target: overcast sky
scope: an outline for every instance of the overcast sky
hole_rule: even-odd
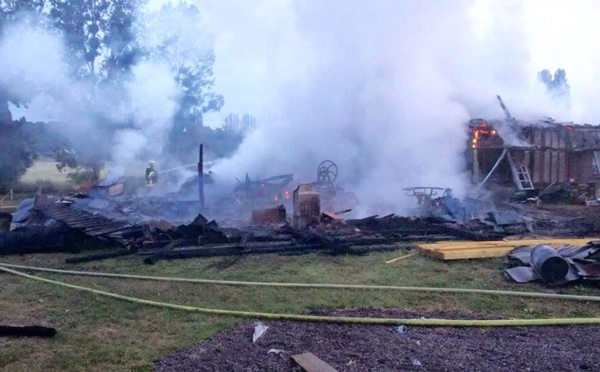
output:
[[[500,93],[515,118],[526,120],[549,116],[561,121],[600,124],[598,69],[600,58],[594,27],[600,16],[600,2],[589,0],[572,1],[544,0],[451,0],[189,0],[201,8],[205,29],[194,32],[214,35],[216,91],[223,94],[226,103],[221,112],[204,118],[207,125],[219,126],[227,113],[250,114],[257,117],[257,128],[249,133],[232,158],[222,159],[212,168],[218,180],[233,182],[247,172],[253,177],[265,177],[293,171],[297,181],[314,181],[317,164],[326,159],[334,160],[340,168],[340,182],[357,192],[365,214],[379,213],[389,203],[399,210],[414,204],[402,191],[403,186],[440,186],[453,188],[458,195],[466,193],[470,184],[465,169],[464,149],[467,142],[466,122],[471,118],[498,118],[504,116],[494,97]],[[135,66],[134,73],[138,84],[130,87],[141,113],[145,115],[135,136],[112,138],[124,150],[144,149],[143,143],[154,144],[172,125],[169,115],[174,95],[167,95],[171,77],[164,69]],[[537,72],[545,68],[553,72],[558,68],[565,68],[571,88],[571,106],[551,99],[537,79]],[[142,150],[121,157],[136,159],[145,156]],[[157,10],[164,0],[151,0],[150,7]],[[161,77],[164,84],[155,84]],[[165,113],[164,120],[155,120]]]
[[[202,11],[207,32],[214,34],[216,58],[215,68],[216,90],[224,95],[226,103],[221,112],[208,117],[207,122],[213,126],[221,124],[222,118],[231,112],[241,114],[248,113],[261,117],[278,115],[270,100],[263,99],[276,93],[285,85],[291,83],[302,74],[311,56],[304,52],[310,49],[310,41],[298,29],[295,3],[319,2],[321,0],[185,0],[196,4]],[[500,56],[508,64],[511,59],[519,59],[524,71],[534,78],[537,72],[545,68],[552,72],[559,68],[565,68],[571,88],[573,104],[565,120],[600,123],[600,112],[596,112],[595,103],[591,98],[599,94],[600,45],[597,37],[596,23],[600,16],[600,2],[592,0],[477,0],[471,1],[455,0],[456,4],[468,4],[468,26],[475,36],[483,39],[492,36],[496,39],[505,37],[519,55],[507,54]],[[151,0],[148,5],[152,9],[158,9],[167,0]],[[507,35],[497,33],[501,24],[511,25]],[[28,112],[16,109],[15,117]],[[348,7],[358,0],[347,0]],[[430,6],[435,7],[439,2],[433,1]],[[344,17],[342,13],[330,16]],[[43,120],[39,116],[31,120]],[[484,65],[490,61],[480,60]],[[504,97],[510,103],[510,97]]]
[[[264,114],[268,109],[264,104],[263,96],[271,94],[276,85],[282,85],[282,80],[294,78],[294,64],[300,74],[303,68],[297,65],[309,61],[297,60],[297,53],[305,47],[302,43],[311,43],[298,33],[293,3],[317,2],[321,0],[257,0],[253,1],[233,0],[194,0],[203,12],[207,27],[216,37],[216,62],[215,69],[217,90],[225,96],[226,104],[222,111],[222,117],[230,112]],[[595,27],[600,16],[600,2],[591,0],[526,0],[522,1],[500,0],[478,0],[469,2],[469,26],[474,34],[481,38],[490,37],[490,33],[497,33],[503,23],[510,24],[510,35],[505,35],[515,49],[524,54],[525,70],[534,78],[537,72],[545,68],[553,72],[558,68],[565,68],[572,91],[574,120],[600,121],[600,115],[592,113],[586,97],[598,95],[598,67],[600,63],[600,47]],[[505,60],[524,56],[504,55]],[[164,0],[153,0],[153,6],[157,6]],[[348,0],[346,4],[350,6],[356,1]],[[439,2],[431,2],[434,7]],[[496,34],[496,39],[504,36]],[[482,59],[481,64],[489,63]],[[458,0],[457,4],[466,2]]]

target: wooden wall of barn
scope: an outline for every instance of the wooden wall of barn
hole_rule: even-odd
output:
[[[532,181],[536,184],[550,184],[554,182],[567,182],[569,179],[569,159],[567,151],[568,132],[563,128],[546,128],[533,130],[527,136],[530,143],[543,148],[550,148],[553,150],[547,149],[535,150],[529,151],[528,161],[525,162],[531,172]]]
[[[593,151],[581,151],[579,152],[573,152],[569,154],[570,160],[570,178],[574,180],[578,183],[594,183],[599,182],[600,178],[597,169],[594,164]]]
[[[597,145],[596,140],[600,131],[591,129],[569,131],[562,127],[554,128],[537,128],[530,131],[527,136],[529,142],[543,149],[533,150],[528,164],[534,184],[538,187],[556,182],[567,182],[572,179],[577,183],[595,183],[600,181],[600,175],[595,165],[593,157],[593,150],[584,150],[586,145]]]
[[[534,186],[539,189],[555,182],[568,182],[572,179],[575,183],[600,184],[600,171],[596,166],[594,160],[594,151],[600,151],[600,126],[554,126],[546,127],[532,126],[524,128],[522,134],[527,143],[533,145],[538,149],[526,149],[524,143],[522,147],[513,147],[510,151],[514,159],[520,162],[528,167]],[[500,155],[502,147],[488,147],[479,149],[478,153],[479,167],[481,174],[477,182],[487,174]],[[502,183],[511,182],[512,177],[507,162],[503,162],[493,176],[493,181]],[[513,142],[512,146],[519,146]],[[598,191],[600,197],[600,185]]]
[[[556,150],[535,150],[530,158],[530,161],[528,166],[531,172],[532,181],[536,184],[550,184],[554,182],[567,182],[569,179],[569,160],[566,151]]]

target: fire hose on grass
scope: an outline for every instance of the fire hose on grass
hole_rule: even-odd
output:
[[[600,296],[574,295],[550,293],[515,291],[460,288],[426,287],[371,285],[335,284],[307,283],[288,283],[266,282],[236,281],[188,278],[151,276],[84,271],[66,270],[29,266],[4,263],[0,263],[0,267],[32,271],[69,275],[113,278],[170,282],[177,282],[218,285],[262,287],[298,288],[315,289],[346,289],[369,290],[389,290],[423,292],[455,293],[464,294],[476,294],[509,296],[581,301],[600,302]]]
[[[541,326],[564,325],[600,325],[600,318],[565,318],[543,319],[512,319],[490,320],[460,320],[438,319],[409,319],[387,318],[343,317],[294,314],[282,314],[203,308],[154,301],[137,298],[70,284],[58,281],[38,277],[7,268],[5,263],[0,266],[0,271],[26,278],[77,290],[96,294],[133,303],[209,315],[217,315],[247,318],[312,322],[374,325],[396,325],[429,326],[476,327],[519,326]],[[582,297],[593,297],[591,296],[578,296]]]

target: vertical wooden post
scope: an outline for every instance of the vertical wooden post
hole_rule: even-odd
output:
[[[200,144],[199,149],[198,173],[199,200],[200,206],[203,209],[205,205],[204,200],[204,192],[203,171],[203,144]]]
[[[480,166],[478,156],[478,149],[474,147],[473,152],[473,183],[477,184],[478,183],[480,182],[481,176]]]

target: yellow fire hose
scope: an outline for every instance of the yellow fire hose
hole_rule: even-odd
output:
[[[516,319],[494,320],[459,320],[437,319],[408,319],[386,318],[343,317],[288,314],[266,313],[202,308],[154,301],[131,297],[48,279],[38,277],[0,266],[0,271],[43,282],[96,294],[129,302],[157,307],[211,315],[222,315],[235,317],[312,322],[335,323],[373,325],[400,325],[423,326],[480,327],[505,326],[539,326],[562,325],[600,325],[600,318],[566,318],[544,319]]]
[[[203,279],[168,277],[162,277],[138,275],[65,270],[20,265],[4,263],[0,263],[0,267],[4,267],[29,271],[35,271],[71,275],[143,280],[170,282],[179,282],[218,285],[265,287],[300,288],[317,289],[345,289],[368,290],[386,290],[451,293],[496,295],[539,298],[548,298],[552,299],[581,301],[600,302],[600,296],[574,295],[533,292],[476,289],[464,288],[422,287],[400,286],[370,285],[334,284],[292,283],[262,282],[235,281]]]

